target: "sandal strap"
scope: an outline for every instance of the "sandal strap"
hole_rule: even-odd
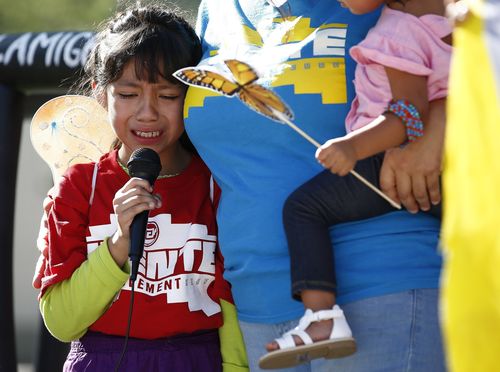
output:
[[[337,318],[343,316],[343,312],[336,304],[333,309],[325,310],[321,310],[314,313],[311,309],[307,309],[303,317],[299,321],[298,329],[305,330],[311,323],[326,320]]]
[[[295,335],[301,338],[305,345],[312,344],[313,342],[313,340],[311,338],[305,331],[301,330],[293,330],[291,333],[292,336]]]
[[[348,337],[352,337],[352,333],[341,308],[336,305],[331,309],[314,312],[310,309],[307,309],[305,313],[299,321],[298,326],[291,330],[285,333],[280,337],[275,339],[281,349],[287,349],[297,347],[293,336],[297,336],[301,338],[305,345],[312,344],[313,341],[309,335],[305,331],[311,323],[325,320],[334,319],[334,324],[330,335],[330,339],[342,339]]]
[[[281,336],[281,337],[275,339],[275,340],[278,344],[280,349],[283,349],[292,348],[296,346],[292,335],[288,333],[286,333]]]
[[[285,349],[290,348],[297,347],[293,336],[297,336],[300,337],[305,345],[312,344],[313,342],[312,338],[304,331],[296,328],[287,332],[280,337],[275,339],[281,349]]]
[[[352,337],[352,333],[342,310],[336,304],[333,309],[336,313],[334,322],[334,326],[330,335],[330,339],[336,339],[341,338]]]

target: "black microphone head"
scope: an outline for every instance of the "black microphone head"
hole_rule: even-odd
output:
[[[153,185],[161,170],[161,163],[160,159],[158,155],[154,150],[147,148],[139,148],[134,151],[131,156],[127,165],[128,170],[131,177],[136,177],[148,180],[151,185]]]

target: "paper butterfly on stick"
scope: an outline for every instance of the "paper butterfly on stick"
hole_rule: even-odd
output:
[[[232,59],[223,61],[233,76],[227,77],[213,70],[213,67],[191,67],[180,69],[172,75],[181,81],[190,85],[205,88],[223,94],[224,96],[231,97],[237,96],[241,101],[253,110],[279,123],[286,124],[319,149],[320,144],[292,122],[293,118],[293,112],[276,93],[256,83],[259,77],[253,68],[248,64],[238,60]],[[367,180],[355,171],[351,169],[350,173],[397,209],[401,209],[400,204],[395,202]]]
[[[185,83],[210,89],[229,97],[238,96],[239,99],[253,110],[271,119],[282,123],[281,117],[277,116],[276,112],[280,113],[289,119],[293,121],[293,114],[289,107],[272,91],[254,82],[260,78],[255,71],[246,63],[234,59],[232,60],[226,60],[225,63],[231,72],[233,79],[229,79],[218,73],[212,70],[195,67],[190,67],[181,69],[174,73],[174,76]]]

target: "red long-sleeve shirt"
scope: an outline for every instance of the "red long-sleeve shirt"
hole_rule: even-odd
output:
[[[214,201],[211,195],[211,174],[199,157],[193,156],[191,163],[180,175],[169,178],[159,178],[154,185],[154,191],[162,196],[162,207],[150,212],[146,235],[144,252],[135,286],[136,291],[131,336],[151,339],[200,330],[217,328],[223,324],[218,300],[222,298],[232,302],[229,285],[222,277],[223,263],[217,245]],[[48,247],[41,287],[42,294],[48,287],[71,277],[73,273],[102,240],[114,233],[117,227],[116,217],[113,212],[112,201],[117,190],[130,178],[117,162],[117,152],[113,151],[101,158],[96,167],[94,163],[76,165],[69,168],[59,185],[51,193],[52,202],[47,212],[47,232],[44,238]],[[95,323],[90,326],[90,330],[117,335],[123,335],[126,327],[130,295],[130,288],[127,282],[113,303]]]

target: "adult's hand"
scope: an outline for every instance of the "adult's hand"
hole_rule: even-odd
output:
[[[42,280],[45,274],[46,267],[49,254],[48,231],[48,215],[51,209],[54,202],[51,193],[53,189],[51,189],[48,194],[45,198],[43,202],[43,206],[44,212],[41,220],[39,234],[37,240],[37,247],[40,253],[36,266],[32,284],[35,289],[41,289],[42,285]]]
[[[429,119],[425,126],[425,134],[417,141],[409,144],[403,148],[396,148],[386,151],[380,175],[380,184],[383,191],[390,197],[402,203],[410,213],[416,213],[420,209],[426,211],[434,204],[438,204],[441,200],[439,179],[442,169],[442,154],[444,138],[446,99],[430,102],[429,113]]]

